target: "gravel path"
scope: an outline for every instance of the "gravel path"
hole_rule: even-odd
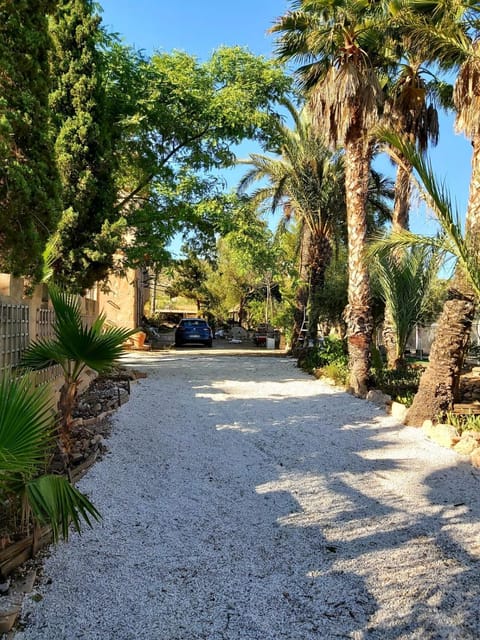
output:
[[[192,355],[146,353],[130,356],[130,362],[149,374],[133,386],[132,399],[117,412],[107,457],[92,468],[80,484],[103,514],[102,523],[59,546],[46,561],[44,584],[24,603],[23,620],[28,624],[15,640],[299,640],[344,638],[363,639],[459,639],[480,637],[480,523],[480,476],[460,456],[426,441],[421,431],[400,426],[370,403],[356,399],[300,372],[288,358],[220,357],[198,351]]]

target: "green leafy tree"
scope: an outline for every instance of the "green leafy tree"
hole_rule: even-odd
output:
[[[187,298],[195,301],[198,313],[200,313],[202,308],[208,308],[209,297],[209,293],[205,285],[208,275],[207,268],[207,264],[198,257],[193,251],[189,251],[186,257],[176,262],[173,272],[173,278],[166,289],[166,293],[171,297],[183,296]]]
[[[284,252],[276,243],[266,224],[259,216],[255,206],[246,199],[237,199],[236,216],[232,223],[232,230],[218,241],[218,259],[216,267],[205,284],[217,301],[216,313],[221,317],[228,318],[232,308],[237,310],[241,324],[250,325],[250,308],[255,306],[256,312],[261,307],[263,316],[262,321],[271,320],[273,299],[278,296],[280,277],[280,272],[285,271]]]
[[[115,213],[116,190],[114,181],[116,164],[113,142],[116,123],[111,120],[104,85],[104,66],[99,46],[102,36],[99,26],[100,18],[95,13],[96,4],[91,0],[59,0],[50,20],[50,31],[53,43],[52,64],[55,85],[50,97],[50,105],[54,115],[57,161],[62,183],[63,211],[51,243],[54,256],[51,264],[55,280],[72,291],[81,292],[89,288],[97,281],[103,280],[113,265],[113,254],[120,245],[124,227],[122,218]]]
[[[19,0],[14,2],[3,2],[0,6],[0,58],[1,62],[0,87],[0,154],[2,161],[0,172],[0,270],[37,279],[41,278],[42,254],[48,237],[54,226],[60,210],[58,175],[55,162],[48,101],[50,86],[50,71],[48,61],[48,53],[51,45],[48,32],[46,14],[54,9],[56,3],[51,0]]]
[[[199,238],[202,243],[215,244],[216,234],[223,231],[223,184],[215,170],[234,164],[233,146],[245,139],[270,140],[275,135],[277,115],[274,110],[275,102],[284,95],[291,83],[279,65],[238,47],[218,49],[205,63],[184,52],[156,53],[150,58],[116,43],[109,48],[107,57],[108,67],[106,90],[117,113],[116,118],[121,124],[121,138],[117,146],[119,161],[117,180],[119,197],[116,208],[118,214],[126,216],[129,226],[135,229],[136,242],[125,248],[127,259],[134,264],[164,261],[166,245],[177,232],[184,233],[190,240]]]
[[[18,506],[23,505],[23,520],[26,525],[31,515],[36,523],[51,525],[55,542],[61,536],[67,540],[71,522],[79,532],[82,520],[91,526],[91,519],[99,519],[99,514],[90,501],[63,477],[44,473],[47,457],[52,449],[53,431],[53,415],[47,388],[33,386],[33,381],[27,376],[20,378],[11,378],[5,377],[0,380],[0,495],[2,501],[11,500]]]

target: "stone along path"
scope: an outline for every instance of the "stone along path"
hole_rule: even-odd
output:
[[[133,387],[131,400],[116,413],[108,456],[92,468],[81,484],[104,516],[102,522],[54,550],[46,562],[43,583],[24,604],[24,630],[17,633],[17,640],[278,640],[439,638],[480,638],[479,521],[479,475],[456,454],[426,441],[421,431],[399,426],[375,407],[301,373],[288,358],[222,357],[198,350],[192,353],[130,355],[131,363],[149,373]]]

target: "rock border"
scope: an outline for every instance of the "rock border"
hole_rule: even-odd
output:
[[[32,534],[9,545],[0,551],[0,635],[4,635],[7,640],[11,640],[14,636],[13,628],[18,619],[22,607],[24,595],[32,591],[37,573],[36,569],[29,570],[24,578],[11,579],[13,572],[29,561],[37,557],[38,552],[50,545],[53,539],[51,526],[37,526]],[[75,466],[70,472],[70,479],[73,484],[78,482],[96,462],[101,452],[100,447],[104,440],[102,435],[94,443],[94,450],[80,463]],[[118,404],[113,408],[103,410],[97,415],[88,419],[76,418],[75,423],[86,427],[99,425],[114,413],[123,404],[129,399],[130,387],[128,387],[128,395],[120,394],[120,387],[118,387]],[[129,380],[135,381],[146,376],[143,372],[129,371]]]

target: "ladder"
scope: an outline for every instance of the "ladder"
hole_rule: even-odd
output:
[[[301,327],[299,333],[299,341],[305,341],[306,338],[308,333],[308,318],[306,314],[306,307],[304,307],[303,312],[303,319]]]

